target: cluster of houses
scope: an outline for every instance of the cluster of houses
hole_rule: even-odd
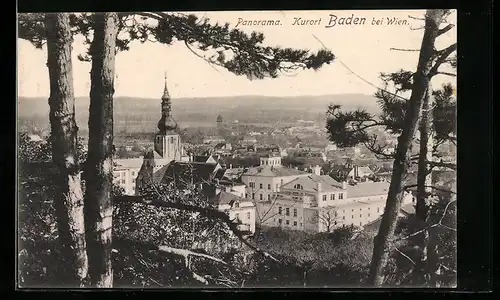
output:
[[[255,232],[256,226],[270,226],[298,230],[318,232],[330,231],[338,226],[351,225],[362,227],[378,219],[383,213],[390,182],[384,181],[375,182],[367,179],[372,173],[368,168],[345,165],[346,179],[342,181],[336,181],[328,174],[324,174],[319,164],[310,167],[306,170],[283,166],[282,161],[285,153],[280,147],[257,147],[253,145],[237,149],[221,141],[217,143],[217,151],[236,151],[240,150],[254,153],[261,157],[257,166],[235,168],[223,165],[214,155],[194,155],[186,152],[175,129],[177,125],[171,117],[169,94],[166,85],[162,100],[162,116],[158,124],[158,131],[154,139],[154,147],[139,158],[115,160],[114,182],[123,188],[126,194],[140,196],[141,188],[149,184],[169,184],[174,182],[177,189],[189,189],[194,185],[200,187],[203,192],[204,200],[213,204],[220,210],[227,212],[231,218],[238,221],[243,230]],[[324,154],[309,154],[303,155],[325,161]],[[412,194],[407,194],[404,199],[404,204],[411,204],[413,200]]]

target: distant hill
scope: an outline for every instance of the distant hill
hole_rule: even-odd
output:
[[[323,120],[326,111],[330,103],[338,104],[347,110],[361,108],[373,113],[378,113],[378,107],[375,99],[372,95],[356,94],[344,94],[341,95],[307,96],[285,97],[251,96],[190,98],[176,98],[172,99],[173,114],[179,124],[185,127],[215,125],[216,118],[220,114],[226,122],[237,120],[241,123],[251,123],[274,124],[278,122],[285,123],[295,123],[298,119],[313,120]],[[115,123],[118,128],[124,125],[131,127],[145,125],[154,126],[152,122],[156,122],[160,115],[160,99],[123,97],[115,97],[114,106],[114,113]],[[46,98],[33,98],[19,97],[18,102],[18,117],[23,120],[47,120],[48,125],[48,104]],[[83,130],[87,125],[88,119],[89,97],[77,97],[76,102],[77,123]]]

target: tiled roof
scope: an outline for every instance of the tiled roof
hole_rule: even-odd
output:
[[[121,168],[125,169],[132,168],[137,168],[137,169],[141,168],[143,162],[143,158],[130,158],[126,159],[115,159],[112,161],[116,164],[115,168],[117,169]]]
[[[253,176],[274,177],[299,176],[302,175],[310,174],[309,173],[302,171],[294,169],[282,167],[264,166],[258,166],[260,167],[256,167],[248,168],[248,169],[243,175]]]
[[[191,180],[191,176],[194,183],[203,183],[211,181],[215,173],[217,166],[216,164],[204,163],[192,162],[194,163],[182,162],[171,162],[167,167],[165,171],[161,183],[168,183],[175,179],[179,183],[185,183]]]
[[[193,155],[193,162],[198,162],[203,163],[207,162],[210,157],[210,156],[199,155],[195,155],[194,157]]]
[[[215,204],[220,205],[224,205],[229,204],[232,208],[233,204],[233,203],[240,202],[253,202],[249,199],[247,199],[239,197],[233,194],[227,192],[221,191],[215,198],[214,200]]]
[[[390,183],[385,181],[381,181],[379,182],[365,182],[359,183],[353,186],[348,184],[347,189],[347,198],[367,197],[370,196],[384,195],[388,193]]]
[[[284,185],[283,184],[283,188],[293,188],[296,184],[300,184],[303,188],[303,190],[307,191],[316,192],[318,191],[318,183],[322,184],[321,185],[321,191],[342,191],[342,184],[338,182],[328,175],[320,175],[310,174],[307,176],[299,177],[292,181]]]

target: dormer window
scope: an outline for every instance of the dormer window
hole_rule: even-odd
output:
[[[300,184],[295,184],[294,187],[294,189],[303,189],[303,186]]]
[[[234,207],[237,208],[239,208],[239,204],[237,201],[235,204],[234,202]]]

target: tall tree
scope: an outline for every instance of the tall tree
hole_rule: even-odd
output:
[[[249,79],[276,78],[278,73],[302,69],[318,69],[323,65],[334,61],[334,56],[330,51],[321,50],[311,55],[308,50],[263,46],[264,34],[254,32],[250,36],[237,29],[229,30],[229,24],[210,24],[208,19],[199,20],[196,16],[177,13],[134,13],[107,14],[103,16],[94,16],[94,14],[68,14],[74,34],[83,34],[90,45],[87,55],[80,55],[81,60],[92,60],[91,83],[91,104],[89,122],[89,151],[85,174],[87,180],[86,185],[85,217],[89,246],[91,278],[96,286],[107,287],[112,286],[112,273],[110,255],[112,215],[110,191],[112,180],[105,177],[112,174],[111,150],[112,146],[112,103],[115,47],[119,50],[128,50],[129,41],[138,40],[142,42],[151,41],[169,44],[175,41],[181,41],[196,55],[211,64],[218,65],[237,75],[246,75]],[[19,25],[22,38],[30,40],[36,47],[41,48],[46,37],[38,30],[44,26],[39,21],[41,14],[20,15]],[[213,55],[207,58],[194,49]],[[128,34],[128,37],[120,38],[118,33]]]
[[[59,236],[64,255],[69,262],[68,271],[68,276],[75,284],[82,285],[88,273],[88,260],[86,250],[83,206],[83,197],[77,151],[77,133],[78,129],[75,119],[75,104],[71,56],[72,46],[72,35],[68,15],[61,13],[47,14],[45,20],[48,59],[47,64],[49,70],[50,90],[49,104],[50,108],[49,118],[51,127],[52,159],[58,169],[58,184],[61,192],[56,196],[55,203]]]
[[[417,69],[413,77],[413,82],[411,96],[408,104],[408,108],[404,117],[404,126],[398,140],[398,145],[396,150],[392,176],[386,206],[378,233],[374,240],[374,249],[370,269],[369,282],[376,286],[381,286],[384,282],[384,269],[388,259],[391,242],[390,240],[394,233],[404,191],[403,188],[403,179],[411,160],[410,153],[411,143],[416,131],[423,102],[429,91],[429,83],[431,75],[437,64],[433,66],[434,58],[436,54],[435,47],[435,43],[436,39],[440,33],[440,25],[447,14],[447,10],[428,10],[425,15],[425,29],[422,41]]]
[[[92,59],[89,124],[89,137],[88,156],[84,172],[86,182],[85,201],[85,222],[87,235],[88,251],[90,263],[90,275],[93,286],[109,288],[113,286],[113,278],[111,254],[112,246],[112,226],[113,206],[112,201],[113,179],[113,104],[116,44],[117,26],[117,13],[95,13],[93,17],[94,37],[90,49]]]

